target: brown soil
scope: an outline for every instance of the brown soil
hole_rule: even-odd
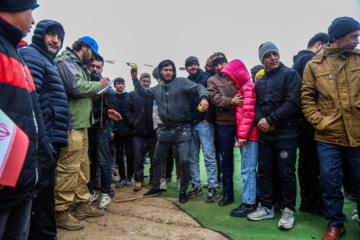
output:
[[[105,240],[116,239],[174,239],[178,240],[183,239],[226,239],[220,234],[214,231],[202,227],[193,219],[181,210],[171,202],[159,197],[146,198],[128,202],[113,203],[117,200],[140,197],[148,190],[144,188],[138,192],[134,192],[131,187],[114,188],[116,195],[112,199],[113,202],[102,217],[92,218],[85,219],[85,228],[77,231],[69,231],[58,228],[58,240],[77,240],[84,239],[88,240],[97,239]],[[97,206],[97,202],[93,205]]]

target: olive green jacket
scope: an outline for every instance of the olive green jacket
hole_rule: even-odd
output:
[[[331,144],[348,147],[356,147],[360,146],[360,50],[349,51],[338,48],[331,48],[327,44],[321,53],[317,55],[306,65],[303,76],[302,91],[302,110],[306,118],[316,129],[315,136],[315,140]]]
[[[90,74],[88,70],[83,64],[77,55],[70,49],[66,48],[55,60],[57,63],[57,70],[62,80],[68,99],[69,105],[68,130],[75,129],[88,128],[94,123],[93,110],[93,97],[102,87],[101,83],[97,82],[91,81]]]

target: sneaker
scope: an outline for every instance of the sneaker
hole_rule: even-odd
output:
[[[98,207],[100,208],[98,209],[107,209],[109,206],[111,202],[111,198],[109,194],[103,193],[102,192],[102,197],[100,202],[99,203]]]
[[[200,187],[194,187],[186,194],[189,199],[196,197],[198,195],[204,194],[203,193],[202,188]]]
[[[203,186],[203,188],[208,188],[209,187],[209,183],[204,183]]]
[[[55,213],[56,221],[56,225],[58,228],[62,228],[68,230],[78,230],[84,228],[85,224],[85,223],[73,217],[69,212],[69,210],[64,210],[66,211],[56,211]]]
[[[252,213],[246,216],[250,220],[257,221],[267,219],[273,219],[275,218],[273,209],[269,209],[261,206],[261,204],[260,202],[256,210]]]
[[[96,208],[88,204],[90,203],[86,202],[81,202],[83,203],[78,203],[76,208],[75,215],[78,219],[82,219],[88,217],[99,217],[103,215],[104,215],[104,211]]]
[[[124,179],[120,179],[116,184],[116,186],[114,187],[119,188],[125,185],[126,184],[126,180]]]
[[[293,211],[288,208],[286,206],[284,210],[282,210],[282,215],[281,219],[280,219],[278,224],[278,228],[283,229],[289,229],[293,228],[293,226],[295,222],[295,216],[294,211]]]
[[[126,185],[129,186],[134,186],[134,183],[133,178],[129,177],[126,182]]]
[[[115,195],[115,193],[113,189],[110,189],[109,195],[111,196],[109,197],[114,197]]]
[[[254,204],[250,204],[242,203],[238,208],[231,211],[230,216],[235,217],[236,217],[240,218],[245,217],[256,210],[256,205]]]
[[[95,191],[92,195],[91,193],[90,200],[90,204],[91,204],[96,201],[99,197],[99,196]]]
[[[152,188],[152,189],[148,191],[148,192],[143,195],[143,196],[156,195],[157,195],[157,196],[161,194],[161,190],[160,189]]]
[[[207,198],[206,198],[205,202],[208,203],[216,203],[216,202],[219,197],[219,196],[216,189],[209,189]]]
[[[137,191],[141,190],[143,183],[141,182],[135,182],[135,187],[134,185],[133,191]]]
[[[180,185],[181,187],[180,183],[180,179],[178,179],[176,185],[177,183],[177,192],[181,191],[180,190]]]
[[[182,192],[180,192],[179,195],[179,202],[183,204],[187,202],[188,202],[188,198],[186,194]]]
[[[360,220],[358,215],[358,211],[356,210],[354,210],[353,213],[352,220],[357,222],[360,223]]]
[[[164,180],[161,180],[160,185],[160,190],[165,191],[167,190],[167,184],[166,180],[162,179]]]

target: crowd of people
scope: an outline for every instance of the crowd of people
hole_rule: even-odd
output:
[[[72,45],[59,53],[66,33],[61,23],[49,19],[37,22],[30,45],[25,47],[21,39],[26,36],[34,22],[31,11],[39,6],[35,0],[4,1],[0,2],[0,109],[25,132],[29,139],[29,147],[16,187],[0,186],[0,239],[57,239],[57,226],[69,230],[78,230],[85,227],[84,218],[103,216],[115,193],[111,186],[112,181],[116,181],[115,187],[132,186],[134,191],[142,190],[144,182],[144,162],[148,155],[151,163],[149,178],[152,188],[143,196],[157,196],[167,189],[175,165],[179,202],[183,204],[204,193],[203,189],[208,188],[206,202],[226,206],[234,202],[234,164],[234,145],[236,141],[241,153],[242,204],[230,212],[230,216],[257,221],[275,218],[274,211],[282,212],[277,228],[292,229],[295,223],[297,151],[299,147],[298,172],[301,194],[300,211],[324,216],[329,222],[322,240],[336,239],[345,233],[343,208],[344,196],[341,190],[343,185],[346,198],[358,202],[353,219],[359,221],[357,213],[360,207],[360,114],[359,110],[360,74],[360,50],[355,48],[359,43],[360,23],[349,17],[336,18],[330,25],[327,33],[317,33],[310,39],[306,50],[301,50],[295,57],[291,69],[280,62],[280,50],[272,41],[261,44],[258,50],[260,64],[249,71],[242,60],[236,59],[229,62],[223,52],[216,52],[208,58],[202,71],[197,57],[191,56],[184,60],[188,78],[177,77],[175,63],[170,60],[161,61],[151,74],[143,73],[139,78],[136,66],[131,69],[130,74],[135,90],[127,93],[125,78],[117,77],[109,88],[109,78],[103,76],[104,59],[98,51],[98,44],[92,37],[85,36],[74,41]],[[200,156],[202,151],[208,180],[202,184],[200,176]],[[154,87],[150,87],[153,78],[159,83]],[[100,197],[95,191],[96,187],[102,192]],[[119,175],[119,180],[113,178],[114,174]],[[217,192],[222,184],[222,193]],[[114,168],[116,161],[118,172]]]

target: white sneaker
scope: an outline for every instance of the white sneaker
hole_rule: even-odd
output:
[[[275,218],[273,208],[271,209],[265,208],[267,207],[262,207],[260,203],[259,202],[257,209],[252,213],[246,216],[250,220],[257,221],[267,219],[273,219]]]
[[[359,214],[358,216],[358,212],[359,211],[355,210],[353,212],[352,220],[357,222],[360,223]]]
[[[166,191],[167,189],[167,187],[166,180],[161,180],[160,186],[160,190],[162,191]]]
[[[91,204],[96,201],[99,197],[99,196],[95,191],[92,195],[91,193],[90,200],[90,204]]]
[[[111,198],[109,194],[102,193],[102,197],[100,202],[99,203],[99,209],[105,209],[109,207],[107,206],[109,206],[111,202]]]
[[[295,216],[294,211],[293,211],[288,208],[286,206],[284,210],[282,210],[282,215],[281,219],[280,219],[278,224],[278,228],[283,229],[289,229],[293,228],[293,226],[295,222]]]

